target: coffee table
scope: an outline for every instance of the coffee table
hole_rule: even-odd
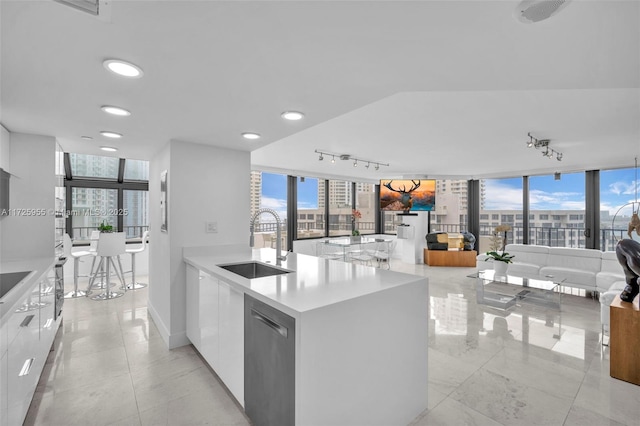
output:
[[[561,282],[555,282],[551,276],[549,280],[533,279],[509,275],[503,276],[496,276],[494,270],[485,270],[469,276],[477,279],[476,284],[476,289],[477,303],[500,309],[508,309],[520,303],[531,304],[555,310],[561,311],[562,293],[560,289]]]

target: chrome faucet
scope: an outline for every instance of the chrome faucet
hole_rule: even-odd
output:
[[[257,218],[263,213],[270,213],[275,217],[277,229],[276,230],[276,263],[279,267],[281,260],[286,260],[286,255],[284,256],[281,255],[281,223],[280,219],[278,215],[274,210],[267,208],[262,208],[256,212],[251,220],[250,225],[250,242],[249,244],[252,248],[254,245],[254,225]]]

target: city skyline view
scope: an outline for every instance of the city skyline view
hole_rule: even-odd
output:
[[[533,176],[529,178],[530,192],[530,210],[585,210],[585,173],[579,173],[562,173],[559,180],[555,180],[553,175]],[[636,179],[637,171],[633,168],[628,169],[606,170],[600,172],[600,210],[608,212],[611,217],[619,211],[619,215],[630,216],[632,207],[629,203],[637,201],[638,185]],[[502,179],[484,179],[485,195],[483,200],[484,210],[522,210],[522,177]],[[286,186],[287,176],[269,173],[262,173],[261,206],[270,208],[278,212],[282,218],[286,218],[287,193]],[[318,209],[318,179],[306,177],[304,182],[298,181],[298,209]]]

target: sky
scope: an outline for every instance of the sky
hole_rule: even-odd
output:
[[[584,210],[585,200],[585,173],[579,173],[562,174],[560,180],[554,180],[554,175],[534,176],[529,178],[530,200],[530,210]],[[636,192],[640,193],[640,188],[634,188],[634,181],[638,185],[636,178],[636,169],[625,169],[600,171],[600,201],[601,211],[608,211],[612,217],[624,205],[638,200]],[[522,178],[513,178],[511,179],[491,179],[486,181],[485,210],[522,210]],[[628,204],[620,213],[630,212],[632,206]]]
[[[530,210],[584,210],[585,196],[585,173],[579,173],[563,173],[560,180],[555,180],[553,175],[533,176],[529,178],[530,196]],[[600,171],[600,200],[601,210],[608,211],[612,217],[620,210],[619,214],[630,216],[632,206],[628,205],[621,210],[623,205],[639,200],[640,186],[637,180],[638,174],[637,169],[630,168],[626,169]],[[492,179],[486,180],[485,210],[522,210],[522,178],[512,178],[510,179]],[[286,189],[287,177],[283,175],[262,173],[262,207],[272,208],[280,214],[282,218],[286,218]],[[302,208],[317,209],[317,178],[306,178],[304,182],[298,181],[298,206]]]

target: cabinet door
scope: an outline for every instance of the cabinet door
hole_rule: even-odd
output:
[[[39,300],[40,286],[36,285],[35,289],[13,315],[23,320],[18,324],[19,329],[14,339],[9,345],[7,353],[7,410],[8,424],[22,424],[35,390],[39,378],[40,370],[37,365],[42,363],[38,354],[39,344]]]
[[[223,281],[219,281],[219,302],[220,352],[219,369],[217,373],[241,405],[244,407],[244,294]]]
[[[197,349],[201,352],[201,343],[199,317],[199,284],[200,278],[199,271],[191,265],[187,265],[186,292],[186,332],[188,338]]]
[[[218,304],[218,280],[200,270],[198,304],[199,304],[198,321],[200,325],[200,331],[201,347],[200,352],[205,359],[213,369],[217,371],[219,367],[219,337]]]
[[[53,342],[57,328],[54,317],[55,309],[55,274],[53,268],[49,273],[40,283],[40,348],[42,353],[47,354],[49,351]],[[47,359],[42,359],[43,364]]]

